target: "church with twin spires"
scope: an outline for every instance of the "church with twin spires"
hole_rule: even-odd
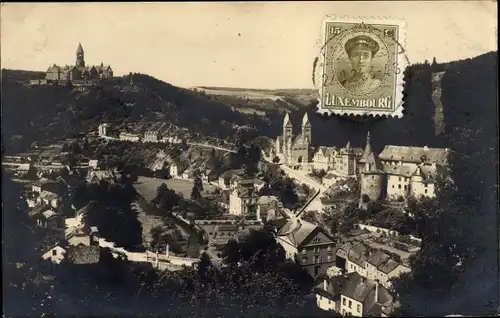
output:
[[[49,83],[53,83],[64,84],[70,81],[74,83],[91,81],[95,81],[106,78],[113,77],[113,71],[110,65],[104,65],[101,61],[101,65],[94,65],[90,66],[85,64],[84,50],[81,44],[79,42],[76,52],[76,58],[75,65],[71,65],[59,66],[55,64],[49,66],[46,72],[46,81]]]

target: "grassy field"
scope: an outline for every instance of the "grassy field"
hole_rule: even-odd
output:
[[[163,183],[167,184],[168,188],[180,193],[186,198],[190,197],[193,185],[193,182],[188,180],[168,179],[152,178],[144,177],[140,176],[135,186],[135,187],[139,194],[143,196],[147,201],[151,201],[156,195],[157,188]],[[212,191],[215,189],[214,185],[204,184],[204,192]]]

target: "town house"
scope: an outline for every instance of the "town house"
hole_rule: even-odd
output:
[[[59,204],[59,196],[55,193],[49,191],[43,190],[45,191],[42,191],[37,199],[37,203],[45,204],[50,206],[53,208],[58,208]]]
[[[339,248],[336,254],[337,258],[336,261],[338,266],[343,269],[348,273],[356,272],[363,277],[374,280],[378,280],[385,288],[391,288],[390,279],[411,271],[409,267],[398,261],[382,251],[378,249],[373,249],[366,246],[362,243],[355,244],[346,244]]]
[[[43,191],[55,191],[57,188],[57,184],[55,181],[48,179],[44,178],[42,178],[32,183],[32,191],[36,193],[40,193]]]
[[[182,175],[187,166],[180,160],[176,160],[176,161],[170,164],[169,171],[170,176],[175,177],[183,176]]]
[[[388,317],[394,308],[394,299],[390,292],[377,281],[368,279],[356,273],[352,273],[347,280],[345,286],[341,289],[340,296],[340,314],[344,315],[348,314],[357,317]]]
[[[63,217],[55,211],[48,209],[37,216],[37,225],[41,227],[53,229],[62,228],[64,227],[63,223],[64,223]]]
[[[277,241],[284,249],[286,253],[286,257],[293,260],[298,260],[303,267],[314,277],[321,273],[325,273],[328,267],[332,266],[335,262],[336,240],[329,235],[321,228],[316,225],[304,220],[293,218],[280,228],[277,235]]]
[[[60,264],[63,259],[65,258],[66,252],[66,248],[58,244],[48,249],[43,253],[41,258],[44,260],[47,260],[55,264]]]
[[[229,199],[229,213],[232,215],[242,215],[246,218],[251,218],[260,219],[260,216],[258,215],[257,206],[258,195],[254,187],[253,180],[248,180],[248,182],[244,182],[242,183],[231,191]]]

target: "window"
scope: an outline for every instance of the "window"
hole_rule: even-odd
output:
[[[329,304],[331,304],[331,300],[329,298],[328,303]]]
[[[57,250],[55,249],[52,250],[52,255],[55,256],[57,255]]]
[[[427,194],[428,190],[426,188],[424,192]]]
[[[425,185],[424,183],[424,187],[427,188],[428,186],[427,182]]]
[[[401,177],[398,177],[398,181],[401,181]]]
[[[313,243],[319,243],[320,242],[319,238],[315,238],[314,240],[313,238]]]
[[[304,256],[306,253],[306,249],[305,248],[301,250],[301,252]]]
[[[398,187],[398,189],[401,189],[401,184],[399,184]]]
[[[307,262],[307,257],[303,257],[305,258],[302,258],[302,264],[306,264]]]
[[[394,185],[392,185],[392,188],[394,188]]]
[[[407,190],[407,185],[404,185],[404,190]]]
[[[348,307],[351,308],[352,308],[352,302],[350,299],[348,302]]]
[[[327,248],[327,251],[330,252],[331,252],[331,246],[330,244]]]
[[[328,255],[327,258],[328,261],[331,261],[332,260],[332,256],[330,255]]]
[[[341,300],[343,301],[343,305],[346,305],[346,299],[344,298]]]
[[[361,307],[358,303],[357,308],[357,312],[359,312],[360,314],[361,310]]]

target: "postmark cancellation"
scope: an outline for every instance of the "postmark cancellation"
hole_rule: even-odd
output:
[[[325,114],[364,116],[380,116],[401,117],[403,109],[403,99],[404,71],[409,63],[405,53],[406,23],[402,20],[386,18],[343,18],[327,17],[322,25],[322,34],[323,38],[321,52],[318,63],[315,68],[315,84],[319,91],[320,100],[318,106],[318,113]]]

